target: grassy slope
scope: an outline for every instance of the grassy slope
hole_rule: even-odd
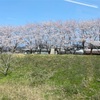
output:
[[[14,60],[12,63],[12,67],[9,72],[8,76],[6,76],[6,77],[1,74],[0,75],[0,100],[100,100],[100,56],[92,56],[72,55],[29,55],[21,56],[22,55],[13,57],[17,59],[12,59]]]

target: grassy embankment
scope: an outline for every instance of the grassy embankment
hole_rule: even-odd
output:
[[[74,55],[25,55],[26,56],[22,55],[18,56],[14,56],[11,65],[11,67],[7,76],[2,76],[4,75],[0,74],[0,100],[100,100],[100,56],[96,56]]]

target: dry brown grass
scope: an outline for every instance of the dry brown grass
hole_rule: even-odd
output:
[[[6,97],[6,100],[41,100],[45,100],[45,94],[49,94],[48,91],[52,90],[56,87],[49,86],[45,84],[46,85],[43,85],[36,87],[33,88],[29,86],[24,86],[17,84],[13,85],[15,84],[11,85],[13,84],[2,84],[4,85],[0,85],[0,100],[5,100],[4,98]],[[52,93],[51,93],[48,98],[48,100],[54,100],[55,98],[55,96],[52,96]],[[60,97],[56,97],[56,98],[56,100],[59,100],[57,98],[58,98]]]
[[[3,100],[1,99],[5,96],[11,100],[44,100],[43,97],[44,96],[40,93],[42,93],[42,89],[40,88],[41,89],[37,88],[32,88],[28,86],[24,86],[16,84],[17,85],[3,84],[5,85],[0,85],[0,94],[2,94],[1,98],[0,99]]]

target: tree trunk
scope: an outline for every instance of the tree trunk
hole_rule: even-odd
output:
[[[82,41],[83,52],[84,52],[85,46],[85,40]]]
[[[30,54],[32,54],[32,49],[30,49]]]
[[[7,65],[4,71],[4,75],[7,76],[10,65]]]
[[[100,40],[100,33],[99,35],[99,42]]]
[[[92,52],[93,48],[92,47],[90,53],[92,56]]]

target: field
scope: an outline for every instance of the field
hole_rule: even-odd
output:
[[[10,68],[8,72],[8,73],[7,77],[0,73],[0,100],[100,100],[100,56],[92,55],[45,55],[14,55],[12,60]]]

